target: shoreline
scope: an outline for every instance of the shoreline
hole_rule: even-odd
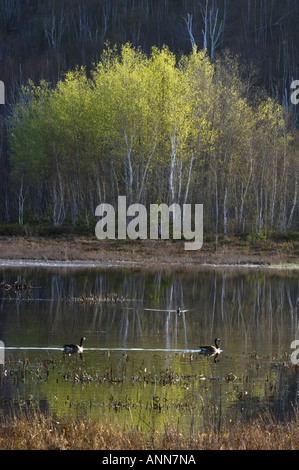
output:
[[[186,270],[218,268],[232,268],[282,270],[299,270],[299,247],[297,243],[280,243],[266,242],[252,244],[239,242],[226,244],[221,243],[215,253],[213,242],[206,242],[200,251],[184,251],[184,242],[176,242],[156,240],[123,241],[113,240],[100,241],[92,238],[78,237],[45,238],[39,237],[0,237],[0,267],[49,267],[82,268],[129,268],[153,270],[161,269],[174,270]]]
[[[140,269],[157,270],[158,266],[142,266],[137,263],[126,261],[118,263],[100,263],[76,260],[70,261],[53,261],[31,260],[6,260],[0,259],[0,268],[36,267],[41,268],[63,268],[78,269],[83,268],[90,269],[94,268],[109,269]],[[299,264],[212,264],[202,263],[204,264],[192,265],[174,265],[168,266],[168,270],[182,271],[191,270],[214,269],[239,269],[256,270],[299,271]],[[161,265],[160,266],[164,271],[167,266]]]

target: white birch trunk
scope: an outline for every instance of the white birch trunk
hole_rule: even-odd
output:
[[[174,179],[174,175],[176,156],[176,133],[174,129],[173,135],[170,137],[171,147],[171,156],[170,167],[169,184],[170,196],[171,200],[171,204],[173,204],[175,200]]]
[[[190,182],[192,174],[192,169],[194,157],[194,153],[192,153],[189,169],[188,179],[187,182],[185,194],[184,200],[184,204],[187,204],[188,194],[189,192]]]
[[[127,186],[129,197],[129,204],[133,204],[133,169],[132,165],[131,156],[133,145],[133,140],[132,136],[129,142],[126,131],[125,133],[124,131],[124,136],[126,144],[126,154],[127,182]]]
[[[225,190],[224,201],[223,215],[224,219],[224,239],[227,239],[227,231],[228,213],[228,189],[226,186]]]
[[[24,221],[23,219],[24,211],[24,203],[26,196],[23,191],[23,177],[22,179],[20,189],[18,197],[18,221],[19,225],[23,225]]]
[[[287,225],[287,229],[290,230],[291,226],[292,226],[293,218],[297,203],[298,199],[298,182],[296,179],[295,184],[294,197],[292,206],[290,214]]]
[[[147,174],[151,160],[154,155],[156,148],[158,137],[157,138],[157,133],[156,131],[156,136],[151,152],[147,161],[147,163],[143,173],[142,178],[140,185],[139,190],[138,202],[140,203],[142,195],[145,182]]]
[[[217,251],[218,243],[218,234],[219,216],[219,210],[218,191],[218,184],[217,173],[215,176],[215,243],[214,248],[215,252]]]
[[[249,155],[250,161],[250,167],[249,174],[245,188],[245,190],[241,192],[241,202],[239,216],[239,224],[241,228],[243,224],[244,210],[244,206],[250,183],[252,178],[253,168],[253,161],[252,156],[250,151]]]

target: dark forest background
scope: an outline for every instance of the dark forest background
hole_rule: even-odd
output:
[[[191,19],[192,34],[199,49],[203,47],[205,34],[209,53],[211,53],[213,28],[220,33],[215,46],[215,52],[219,53],[226,48],[240,55],[243,59],[254,63],[260,71],[259,81],[268,91],[271,97],[285,98],[289,91],[290,82],[298,76],[299,62],[298,46],[299,42],[299,5],[297,0],[98,0],[0,0],[0,76],[7,86],[7,101],[11,102],[22,84],[26,83],[28,78],[34,81],[44,79],[55,83],[64,71],[74,68],[77,64],[89,66],[99,61],[105,42],[109,41],[113,45],[131,42],[133,46],[140,46],[143,52],[149,53],[153,45],[160,48],[165,44],[177,55],[189,53],[192,49],[188,25],[188,14]]]

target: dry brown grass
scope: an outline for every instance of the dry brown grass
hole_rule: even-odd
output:
[[[0,433],[0,450],[122,450],[257,450],[299,450],[299,419],[294,419],[288,423],[279,423],[269,417],[266,422],[263,418],[255,420],[248,424],[233,423],[219,432],[213,430],[187,437],[170,427],[166,427],[163,431],[157,431],[149,433],[145,433],[118,425],[113,425],[106,421],[101,422],[94,419],[77,419],[67,418],[59,422],[52,417],[46,417],[40,413],[30,416],[15,417],[2,421]]]
[[[94,238],[80,237],[57,237],[53,238],[33,237],[0,237],[0,260],[6,260],[41,261],[45,262],[58,261],[66,261],[70,262],[80,261],[96,263],[105,266],[111,265],[122,267],[137,267],[149,269],[165,268],[170,269],[192,269],[207,264],[229,264],[233,265],[254,264],[266,265],[271,264],[299,263],[299,242],[286,243],[262,242],[258,245],[237,241],[233,243],[220,245],[216,253],[214,251],[214,242],[205,242],[202,249],[198,251],[185,252],[183,242],[173,243],[169,241],[142,240],[134,241],[128,241],[108,240],[100,241]]]

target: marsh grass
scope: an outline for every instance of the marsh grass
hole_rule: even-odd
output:
[[[1,259],[5,259],[9,262],[20,260],[24,261],[61,262],[79,261],[93,264],[96,262],[104,266],[113,264],[118,266],[129,267],[133,266],[148,270],[164,269],[168,271],[173,269],[188,270],[206,264],[214,264],[242,265],[259,264],[263,266],[284,264],[285,270],[289,263],[298,264],[299,250],[299,238],[293,234],[285,235],[283,239],[276,236],[276,238],[258,239],[245,236],[233,236],[225,240],[219,235],[217,251],[215,253],[214,235],[205,235],[203,248],[195,252],[185,252],[183,243],[164,240],[104,240],[100,242],[96,240],[92,231],[89,236],[70,234],[53,235],[43,236],[36,234],[15,234],[13,238],[10,232],[6,234],[0,226],[0,245]]]
[[[176,427],[165,424],[163,431],[152,430],[148,433],[126,426],[112,423],[108,420],[98,420],[89,418],[83,419],[67,417],[59,421],[53,416],[46,416],[38,412],[28,414],[24,413],[1,419],[0,438],[0,450],[299,450],[299,417],[292,418],[289,422],[280,422],[268,415],[262,416],[248,423],[232,422],[228,425],[221,428],[221,431],[210,426],[206,432],[186,435],[182,434]]]

